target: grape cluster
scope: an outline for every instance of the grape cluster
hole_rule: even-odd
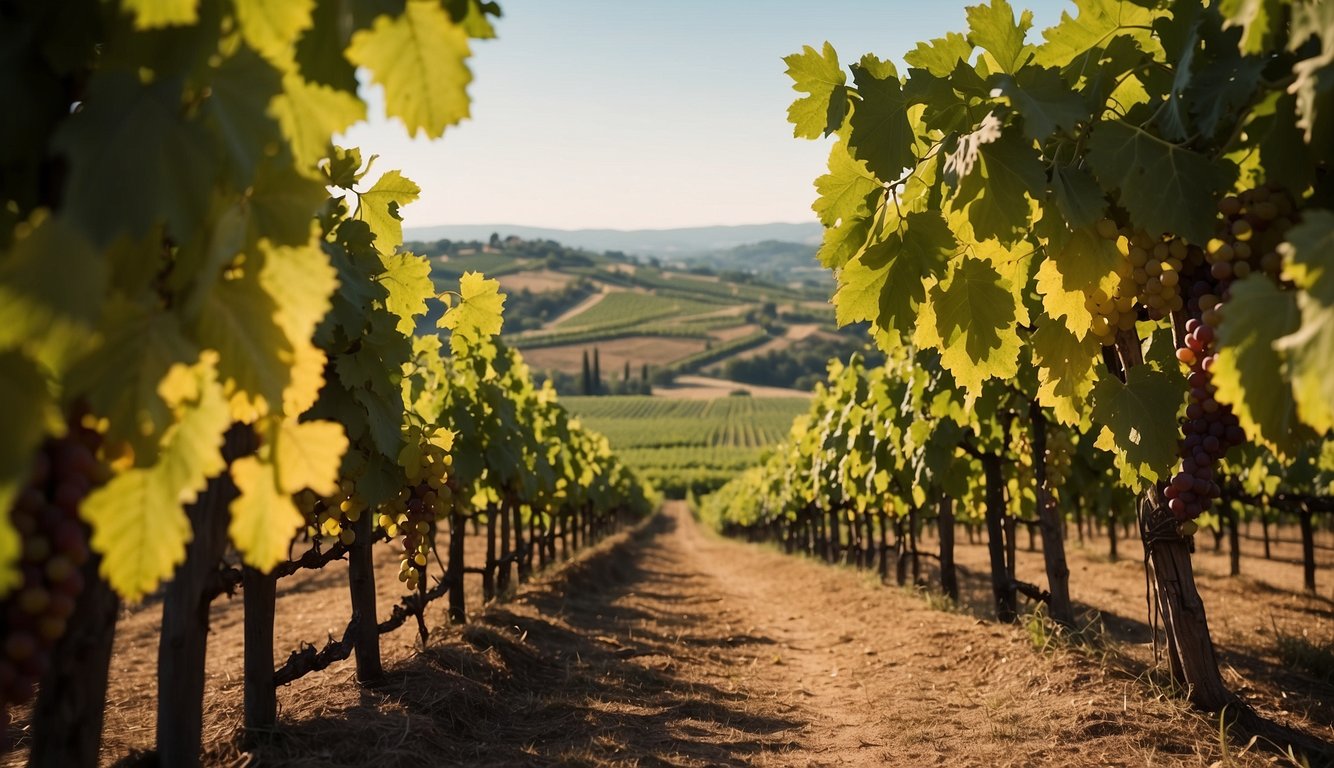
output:
[[[401,490],[397,497],[382,508],[376,523],[392,538],[402,536],[403,554],[398,578],[414,591],[420,583],[434,539],[435,522],[451,512],[455,501],[453,490],[448,483],[448,475],[454,460],[445,447],[449,443],[428,438],[422,441],[420,460],[415,466],[404,467],[409,477],[415,484],[408,489]]]
[[[1181,286],[1182,270],[1203,263],[1204,251],[1171,234],[1156,239],[1144,231],[1118,225],[1112,219],[1104,218],[1096,224],[1098,236],[1114,242],[1123,260],[1118,266],[1111,293],[1099,288],[1087,297],[1085,306],[1092,316],[1091,329],[1104,346],[1114,345],[1117,332],[1131,329],[1138,318],[1138,307],[1143,306],[1150,319],[1158,320],[1184,308]]]
[[[27,485],[20,491],[9,517],[21,539],[20,584],[0,606],[0,637],[4,638],[0,661],[0,710],[26,703],[49,665],[51,652],[63,634],[85,584],[82,568],[90,556],[87,532],[77,513],[87,493],[107,479],[107,470],[95,457],[101,438],[96,430],[76,423],[61,438],[48,440],[39,452]]]
[[[1065,429],[1054,429],[1049,427],[1047,434],[1047,446],[1045,454],[1048,482],[1054,494],[1058,488],[1065,484],[1071,477],[1073,446],[1069,432]]]
[[[315,539],[336,539],[348,547],[355,542],[355,533],[351,525],[358,521],[367,508],[365,501],[356,492],[355,483],[345,479],[340,484],[338,491],[332,496],[323,498],[307,489],[298,493],[295,498],[298,507],[306,517],[309,535]]]
[[[1188,368],[1189,397],[1179,450],[1182,461],[1165,491],[1171,513],[1180,520],[1192,520],[1220,495],[1214,468],[1230,448],[1245,442],[1245,433],[1229,405],[1216,401],[1212,373],[1216,358],[1216,334],[1232,282],[1260,269],[1277,279],[1282,264],[1277,249],[1290,225],[1296,209],[1292,199],[1277,188],[1264,186],[1222,199],[1218,206],[1220,215],[1217,233],[1206,245],[1203,262],[1188,268],[1189,286],[1185,308],[1189,317],[1176,359]]]

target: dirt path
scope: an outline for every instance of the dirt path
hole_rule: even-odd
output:
[[[239,752],[234,738],[219,739],[208,756],[212,764],[319,765],[553,765],[636,766],[1209,765],[1223,756],[1213,726],[1175,701],[1148,696],[1144,685],[1080,655],[1036,653],[1018,630],[933,608],[915,595],[877,585],[863,574],[784,555],[771,549],[718,538],[700,529],[680,503],[669,503],[665,513],[631,535],[622,535],[521,592],[514,602],[493,607],[461,631],[394,665],[384,684],[361,691],[343,674],[297,699],[282,697],[281,731],[251,755]],[[1261,764],[1257,756],[1233,756],[1229,765]]]

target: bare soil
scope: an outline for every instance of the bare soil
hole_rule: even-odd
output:
[[[240,738],[240,600],[215,607],[206,708],[206,764],[236,766],[487,765],[692,766],[1085,765],[1269,765],[1276,756],[1219,738],[1216,722],[1171,698],[1121,656],[1152,652],[1110,637],[1108,650],[1053,645],[1040,653],[1022,628],[981,620],[967,610],[945,610],[913,591],[884,587],[866,573],[782,554],[773,548],[723,539],[699,527],[677,501],[642,527],[609,540],[520,590],[511,602],[492,605],[463,627],[438,632],[420,649],[410,629],[399,630],[384,643],[388,674],[380,685],[358,687],[348,661],[280,690],[280,729],[249,746]],[[153,606],[129,610],[120,627],[105,736],[105,763],[129,762],[152,742],[155,641]],[[1290,720],[1325,739],[1334,738],[1328,710],[1334,690],[1272,666],[1252,648],[1221,638],[1223,657],[1262,712]],[[279,600],[279,648],[294,635],[309,639],[341,625],[347,615],[345,579],[338,569],[325,569]],[[1134,562],[1100,562],[1092,546],[1072,549],[1073,591],[1080,600],[1113,602],[1111,615],[1134,622],[1141,573]],[[1267,594],[1239,610],[1254,613],[1255,604],[1302,605],[1309,625],[1330,618],[1328,602],[1286,594],[1279,600]],[[1215,626],[1241,625],[1229,600],[1209,603]],[[985,583],[971,567],[963,581],[974,598]],[[1210,594],[1225,588],[1206,572],[1201,581]],[[961,558],[969,563],[979,549],[961,542]],[[384,611],[398,588],[381,584]],[[1302,702],[1282,715],[1280,701]],[[1256,595],[1253,583],[1235,588]]]
[[[733,391],[746,391],[751,397],[810,398],[812,393],[805,391],[785,388],[751,385],[729,380],[699,375],[677,376],[672,386],[654,386],[653,391],[654,396],[676,399],[715,399],[729,396]]]
[[[579,373],[582,368],[583,355],[596,347],[604,377],[621,371],[626,362],[630,363],[633,376],[638,376],[642,365],[661,366],[702,351],[707,347],[703,339],[642,336],[626,337],[523,350],[523,358],[533,370],[555,370],[573,374]]]

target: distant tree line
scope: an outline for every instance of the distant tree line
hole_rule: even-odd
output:
[[[746,359],[732,358],[722,363],[721,372],[724,378],[752,385],[790,388],[809,391],[826,378],[828,362],[835,357],[845,361],[854,352],[862,353],[869,368],[883,363],[883,353],[859,340],[821,337],[808,339],[786,349],[769,351]]]

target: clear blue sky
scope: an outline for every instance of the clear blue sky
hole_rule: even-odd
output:
[[[499,38],[474,44],[471,119],[434,142],[409,139],[400,123],[379,118],[353,128],[342,141],[380,155],[377,170],[399,168],[422,187],[422,198],[403,210],[406,226],[504,223],[565,228],[655,228],[812,220],[813,181],[823,170],[827,146],[794,138],[784,116],[794,96],[781,57],[827,40],[835,46],[844,65],[869,52],[898,61],[917,41],[964,29],[964,2],[957,0],[501,0],[505,15],[497,24]],[[1035,11],[1035,36],[1074,4],[1055,0],[1014,1]],[[371,115],[379,113],[379,94],[371,92]]]

